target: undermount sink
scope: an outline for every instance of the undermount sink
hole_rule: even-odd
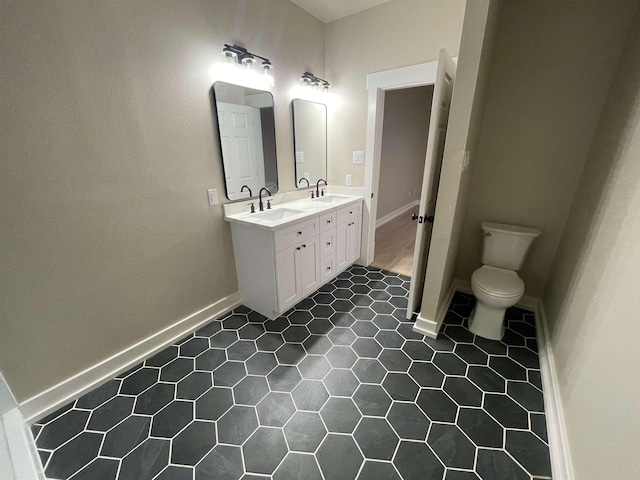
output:
[[[332,203],[340,202],[344,200],[349,197],[346,197],[338,195],[326,195],[328,196],[323,196],[317,197],[312,201],[318,202],[327,203],[331,204]]]
[[[269,210],[257,213],[251,215],[252,218],[268,221],[276,221],[304,213],[303,211],[286,208],[278,208],[280,209]]]

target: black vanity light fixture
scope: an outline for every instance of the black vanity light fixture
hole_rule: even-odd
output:
[[[274,78],[274,68],[270,60],[254,53],[249,52],[246,48],[235,45],[231,45],[225,44],[222,51],[222,55],[226,64],[237,65],[241,66],[245,70],[251,72],[255,72],[255,66],[257,63],[257,59],[263,60],[259,68],[264,76],[269,79],[269,83],[273,86]]]
[[[328,94],[330,87],[330,83],[326,80],[320,78],[316,76],[310,72],[304,72],[300,80],[303,86],[309,87],[317,91],[321,91]]]

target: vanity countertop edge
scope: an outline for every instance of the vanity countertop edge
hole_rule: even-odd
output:
[[[331,210],[337,209],[358,203],[363,201],[363,197],[358,195],[330,194],[326,196],[337,196],[345,198],[342,200],[325,204],[322,200],[305,198],[286,202],[279,203],[273,206],[271,210],[264,210],[274,212],[283,209],[300,210],[300,214],[294,214],[278,220],[267,220],[256,218],[261,212],[253,214],[249,212],[232,213],[225,209],[225,220],[231,223],[235,223],[253,227],[269,231],[276,231],[302,221],[313,218]]]

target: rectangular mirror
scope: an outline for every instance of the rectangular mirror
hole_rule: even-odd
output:
[[[217,125],[225,178],[226,194],[229,200],[234,201],[257,197],[260,189],[265,186],[274,194],[278,191],[275,134],[274,103],[272,93],[221,82],[215,82],[213,90],[213,98],[216,111]],[[251,191],[251,196],[247,189],[241,190],[245,184]]]
[[[311,186],[321,178],[326,180],[327,170],[327,112],[326,105],[300,99],[293,99],[292,104],[293,127],[294,133],[294,156],[296,176],[296,186],[303,189],[307,186],[306,182],[299,183],[300,178],[307,178]]]

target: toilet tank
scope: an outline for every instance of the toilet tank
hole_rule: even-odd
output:
[[[524,261],[533,241],[541,232],[537,229],[505,224],[483,222],[481,225],[483,232],[483,249],[482,264],[516,271],[520,269]]]

